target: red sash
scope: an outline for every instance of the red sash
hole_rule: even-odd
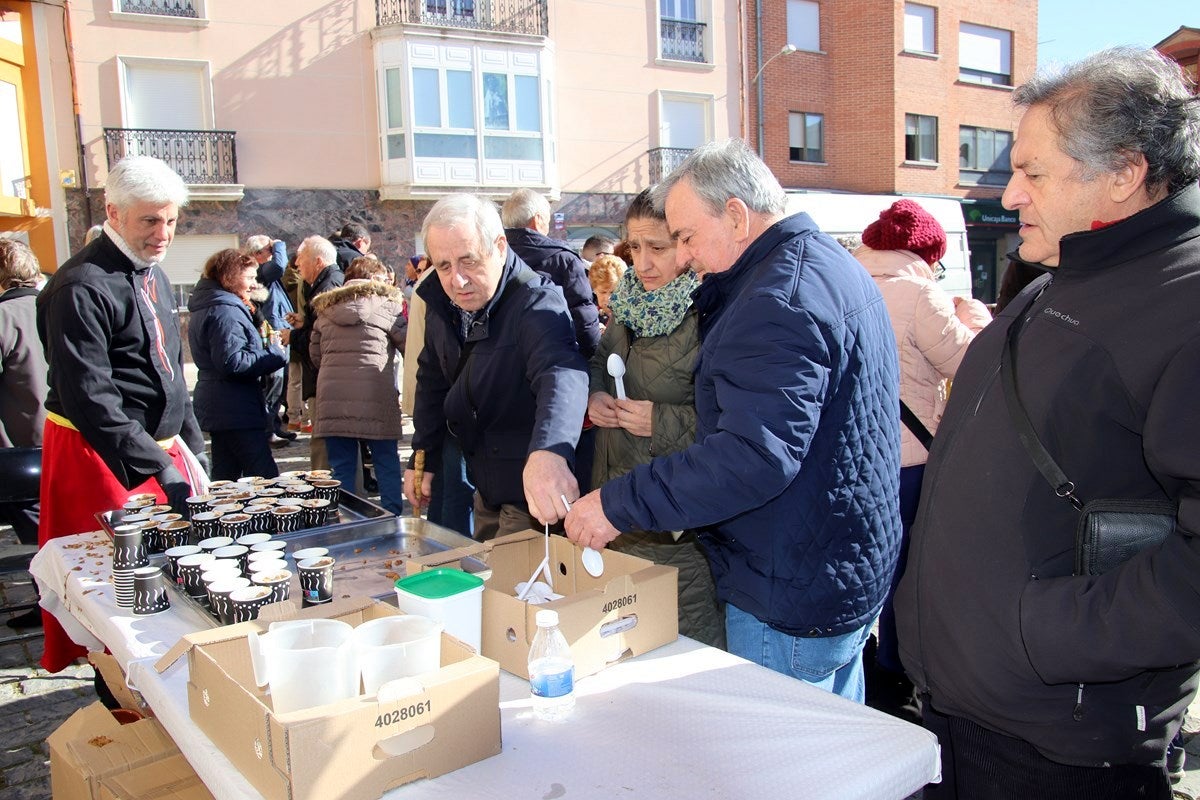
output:
[[[154,493],[162,504],[166,499],[156,480],[150,479],[132,489],[124,488],[99,456],[78,431],[47,420],[44,429],[41,484],[40,489],[41,511],[39,527],[39,545],[52,539],[100,529],[94,513],[120,508],[130,495],[138,493]],[[52,615],[43,611],[45,643],[41,664],[50,673],[61,671],[79,657],[86,655],[87,650],[71,640]],[[177,441],[164,450],[184,475],[188,474],[181,449]]]

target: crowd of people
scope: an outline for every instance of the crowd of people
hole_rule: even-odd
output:
[[[433,205],[420,228],[424,251],[391,270],[359,223],[303,239],[290,263],[284,242],[264,234],[210,257],[189,303],[188,341],[199,373],[194,394],[183,381],[182,340],[162,268],[188,188],[161,160],[128,157],[108,174],[104,230],[60,267],[39,295],[33,287],[38,265],[24,246],[0,239],[0,445],[43,447],[41,509],[3,509],[41,541],[93,529],[93,514],[146,490],[176,505],[211,478],[277,474],[270,447],[311,431],[314,466],[329,465],[343,485],[362,490],[368,460],[387,509],[424,508],[431,520],[479,538],[550,525],[581,546],[613,548],[678,568],[680,632],[860,703],[868,693],[864,646],[878,628],[872,679],[894,682],[915,718],[940,738],[943,782],[926,788],[926,798],[1170,798],[1183,714],[1197,688],[1200,620],[1200,423],[1194,410],[1200,350],[1192,318],[1200,292],[1200,103],[1177,66],[1151,51],[1119,47],[1033,80],[1013,93],[1020,119],[1003,205],[1019,213],[1021,242],[997,319],[978,301],[946,294],[936,279],[947,235],[917,199],[898,200],[846,247],[819,231],[806,214],[787,215],[785,191],[757,155],[738,139],[704,144],[627,207],[621,241],[594,236],[580,254],[549,235],[550,205],[538,192],[519,188],[501,206],[471,194],[451,194]],[[1175,508],[1175,532],[1096,574],[1078,566],[1076,529],[1109,500],[1136,517],[1147,500]],[[47,615],[44,667],[57,671],[81,653]],[[401,410],[413,417],[412,457],[400,465]],[[1047,459],[1071,480],[1049,481]]]

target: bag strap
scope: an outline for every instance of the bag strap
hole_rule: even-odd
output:
[[[1050,282],[1048,275],[1036,288],[1031,285],[1028,296],[1006,333],[1006,344],[1001,360],[1001,379],[1008,411],[1022,445],[1038,470],[1053,489],[1057,496],[1067,500],[1078,510],[1082,510],[1083,504],[1075,494],[1075,485],[1066,475],[1041,442],[1019,398],[1016,374],[1017,348],[1016,341],[1020,331],[1026,320],[1026,314]]]
[[[900,407],[900,416],[903,423],[928,452],[930,448],[933,440],[933,435],[906,403],[902,399],[899,401]]]

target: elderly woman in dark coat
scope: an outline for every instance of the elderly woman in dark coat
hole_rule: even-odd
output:
[[[367,443],[376,472],[382,506],[398,515],[404,511],[398,445],[402,432],[398,384],[398,354],[403,355],[407,330],[402,292],[392,284],[390,271],[374,256],[357,257],[346,271],[346,284],[318,295],[312,302],[316,318],[310,343],[310,354],[317,372],[317,415],[314,421],[314,436],[324,438],[334,476],[348,489],[355,486],[360,441]]]
[[[216,252],[204,265],[203,276],[189,299],[189,344],[199,375],[192,402],[200,428],[210,434],[212,446],[212,478],[230,480],[252,475],[274,477],[279,474],[269,447],[271,423],[260,379],[285,366],[286,356],[276,335],[266,345],[253,321],[249,297],[256,284],[257,262],[233,248]]]
[[[653,209],[648,189],[634,198],[626,214],[627,241],[634,265],[621,276],[610,298],[611,318],[590,365],[589,417],[597,427],[592,483],[597,487],[654,458],[685,449],[696,440],[693,374],[700,346],[696,313],[691,306],[691,292],[699,285],[694,273],[677,265],[673,240],[662,212]],[[724,610],[719,605],[708,562],[692,531],[630,531],[616,538],[608,547],[679,569],[679,629],[682,634],[717,647],[725,648]],[[618,399],[614,380],[607,371],[607,361],[615,353],[627,365],[623,381],[627,399]]]

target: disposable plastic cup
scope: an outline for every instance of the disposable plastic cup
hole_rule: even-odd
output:
[[[248,633],[248,639],[256,682],[260,686],[269,686],[272,709],[277,714],[328,704],[357,696],[359,691],[359,669],[351,626],[340,620],[318,620],[272,622],[267,634]]]
[[[416,615],[400,615],[379,618],[362,623],[353,630],[365,695],[376,695],[381,686],[390,681],[438,670],[440,666],[441,623]]]

